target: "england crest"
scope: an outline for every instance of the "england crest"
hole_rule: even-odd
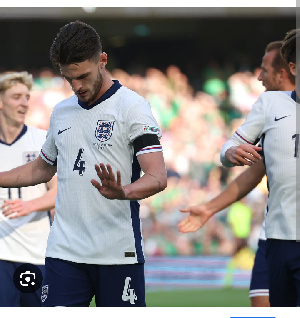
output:
[[[34,151],[26,151],[28,152],[23,152],[23,164],[27,163],[34,160],[38,157],[39,153],[40,152]]]
[[[95,136],[100,142],[104,142],[109,140],[111,138],[115,121],[112,121],[98,120],[97,125],[95,132]]]

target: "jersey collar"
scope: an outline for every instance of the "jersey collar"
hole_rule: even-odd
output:
[[[295,102],[300,103],[300,99],[296,93],[295,89],[294,91],[292,91],[291,97]]]
[[[115,94],[118,89],[122,86],[119,82],[118,80],[113,80],[114,84],[97,100],[92,104],[90,106],[86,103],[81,101],[78,99],[78,104],[83,108],[88,110],[93,108],[95,106],[99,104],[109,98],[114,94]]]
[[[14,144],[16,142],[25,134],[27,130],[27,126],[25,125],[24,124],[22,131],[20,133],[12,143],[8,144],[1,140],[0,139],[0,144],[2,144],[10,146]]]

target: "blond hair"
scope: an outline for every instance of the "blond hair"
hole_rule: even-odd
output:
[[[0,93],[5,92],[5,91],[13,86],[18,83],[24,84],[30,90],[31,90],[33,83],[33,79],[32,75],[25,71],[23,72],[11,72],[0,74]]]

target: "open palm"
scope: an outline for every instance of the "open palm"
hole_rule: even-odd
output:
[[[126,199],[126,197],[124,189],[121,182],[121,175],[120,171],[117,171],[117,178],[116,180],[115,175],[110,165],[108,163],[106,166],[102,163],[98,164],[100,165],[95,164],[95,169],[99,178],[100,178],[101,182],[101,184],[93,178],[91,182],[95,188],[97,188],[101,195],[108,199],[118,199],[122,200]]]

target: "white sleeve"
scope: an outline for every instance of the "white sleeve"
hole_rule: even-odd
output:
[[[53,112],[52,112],[50,120],[50,124],[49,129],[47,133],[46,140],[43,145],[40,154],[43,159],[49,164],[54,165],[56,165],[57,155],[58,154],[57,149],[55,144],[54,133],[54,122],[55,122]]]
[[[247,117],[245,122],[238,128],[235,134],[240,142],[240,144],[247,143],[252,144],[256,144],[262,133],[264,126],[265,128],[266,110],[266,100],[264,103],[265,97],[264,99],[266,93],[263,93],[256,102],[253,106]]]
[[[157,135],[160,140],[162,135],[161,130],[157,122],[152,113],[150,103],[144,99],[137,104],[131,107],[130,108],[127,114],[126,122],[127,126],[127,136],[129,140],[129,143],[132,143],[136,138],[141,136],[145,134],[153,134]]]
[[[236,166],[225,159],[225,154],[228,149],[234,146],[238,146],[245,143],[256,144],[261,136],[263,129],[265,125],[265,120],[266,106],[264,102],[264,92],[256,102],[253,106],[246,119],[244,123],[239,127],[235,133],[223,146],[220,155],[220,160],[223,166],[227,167],[231,167]]]

